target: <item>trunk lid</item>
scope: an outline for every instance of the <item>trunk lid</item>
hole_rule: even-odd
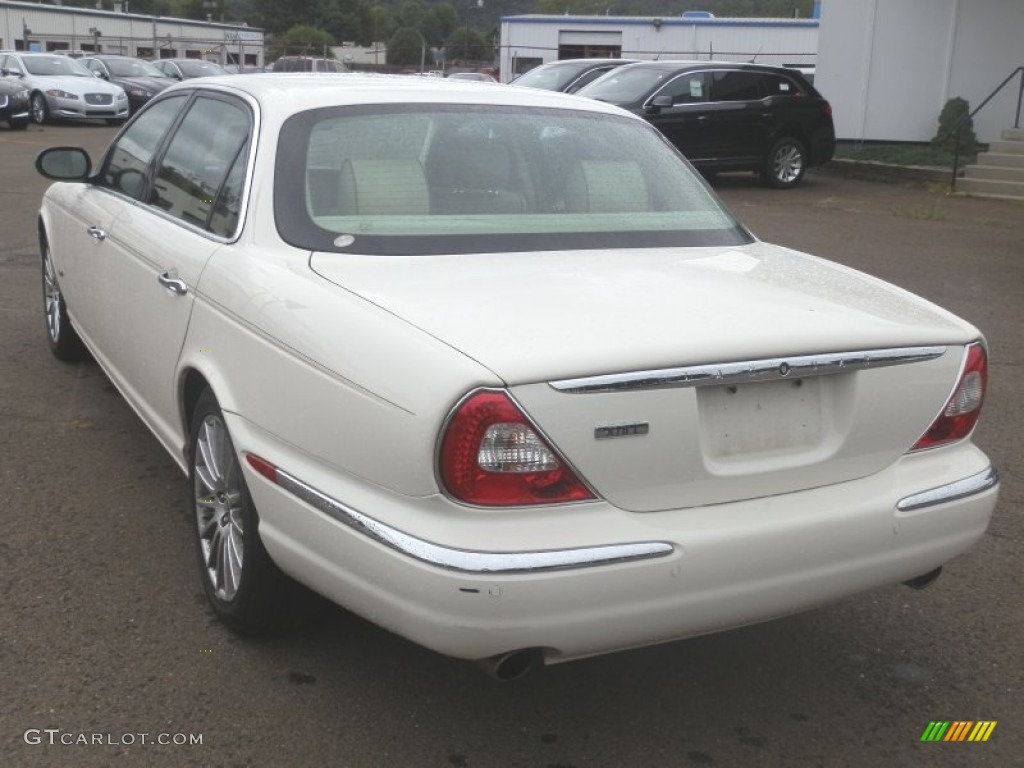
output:
[[[712,504],[777,494],[863,477],[885,468],[905,453],[941,410],[957,379],[964,344],[979,337],[971,326],[930,303],[883,282],[820,259],[762,243],[741,247],[423,257],[372,257],[316,253],[311,258],[312,270],[431,334],[494,371],[552,443],[601,496],[626,510],[647,511]],[[731,370],[732,378],[687,382],[653,382],[609,391],[550,384],[580,377],[698,367],[701,372],[722,363],[752,363]],[[913,363],[861,365],[859,355],[845,355],[843,364],[819,365],[845,352],[928,347]],[[752,376],[749,367],[765,369]]]

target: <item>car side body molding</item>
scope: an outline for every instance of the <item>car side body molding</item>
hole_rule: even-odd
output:
[[[652,541],[552,550],[510,552],[472,551],[447,547],[417,537],[385,524],[330,497],[281,469],[276,468],[276,481],[278,485],[325,514],[396,551],[420,561],[445,569],[476,574],[506,573],[534,573],[608,565],[616,563],[664,557],[673,553],[675,549],[669,542]]]
[[[936,505],[961,499],[991,489],[999,483],[999,474],[995,467],[990,465],[986,470],[954,482],[923,491],[904,498],[897,505],[897,510],[904,513],[916,511]]]

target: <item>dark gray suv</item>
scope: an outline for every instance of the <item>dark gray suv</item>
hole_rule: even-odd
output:
[[[615,104],[643,117],[656,127],[702,172],[749,170],[760,174],[765,183],[778,189],[798,185],[807,168],[822,165],[834,156],[835,138],[831,106],[797,70],[761,65],[710,61],[697,62],[653,61],[627,65],[613,70],[581,89],[577,94]]]

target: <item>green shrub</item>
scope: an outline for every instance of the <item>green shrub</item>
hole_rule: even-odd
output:
[[[947,101],[940,113],[938,123],[938,131],[931,141],[931,147],[954,153],[958,146],[956,127],[961,124],[959,134],[959,151],[963,154],[969,154],[976,151],[978,142],[973,126],[973,120],[969,117],[970,109],[968,101],[955,96]]]

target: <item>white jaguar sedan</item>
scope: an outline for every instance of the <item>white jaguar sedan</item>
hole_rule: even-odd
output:
[[[922,586],[984,533],[997,499],[997,471],[970,439],[985,396],[986,348],[979,330],[918,296],[824,260],[760,242],[732,217],[680,155],[646,122],[608,105],[545,91],[399,77],[251,75],[190,81],[162,92],[124,128],[94,168],[83,150],[58,147],[41,153],[36,167],[51,180],[39,217],[46,327],[51,350],[64,361],[90,352],[189,478],[200,574],[214,611],[240,633],[266,629],[294,602],[296,582],[413,641],[452,656],[486,661],[499,679],[517,677],[538,661],[549,663],[692,636],[778,617],[891,582]]]

